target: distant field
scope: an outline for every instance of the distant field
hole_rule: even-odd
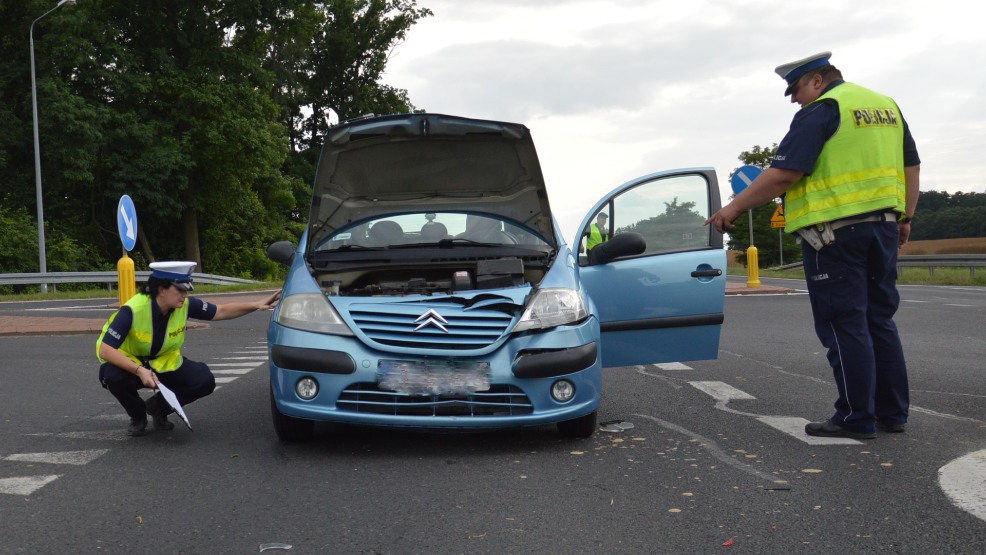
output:
[[[968,238],[915,241],[911,241],[898,254],[905,255],[959,254],[986,254],[986,237],[980,238]],[[735,258],[741,253],[737,251],[728,251],[728,267],[744,268]]]
[[[916,241],[912,241],[899,252],[903,255],[959,254],[986,254],[986,237],[981,238],[968,238]]]
[[[922,267],[906,267],[898,277],[898,284],[945,285],[986,286],[986,272],[976,272],[976,268],[956,267],[927,268]],[[915,241],[911,242],[901,251],[902,255],[986,254],[986,238],[964,238],[958,239]],[[799,268],[783,271],[760,269],[760,277],[803,277],[803,270]],[[740,253],[736,251],[728,251],[728,270],[731,275],[747,275],[747,269],[735,260]]]

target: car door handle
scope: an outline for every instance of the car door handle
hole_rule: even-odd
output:
[[[706,277],[717,277],[722,275],[722,269],[708,269],[706,270],[696,270],[691,273],[691,277],[697,278]]]

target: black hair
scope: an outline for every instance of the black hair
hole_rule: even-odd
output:
[[[167,288],[174,284],[171,280],[150,276],[141,291],[144,294],[150,295],[152,299],[157,297],[161,287]]]

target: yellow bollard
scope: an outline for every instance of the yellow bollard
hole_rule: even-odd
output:
[[[755,246],[751,246],[746,250],[747,256],[748,277],[747,286],[750,287],[759,287],[762,285],[759,279],[758,254],[758,250]]]
[[[135,277],[135,268],[133,260],[125,254],[118,262],[118,285],[120,304],[121,306],[131,299],[136,294]]]

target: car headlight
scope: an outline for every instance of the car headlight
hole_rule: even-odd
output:
[[[283,326],[306,331],[338,335],[354,335],[350,329],[323,295],[316,293],[307,293],[288,296],[280,300],[276,321]]]
[[[585,304],[578,292],[572,289],[560,288],[538,289],[513,331],[523,331],[535,329],[544,329],[577,322],[584,320],[587,316]]]

